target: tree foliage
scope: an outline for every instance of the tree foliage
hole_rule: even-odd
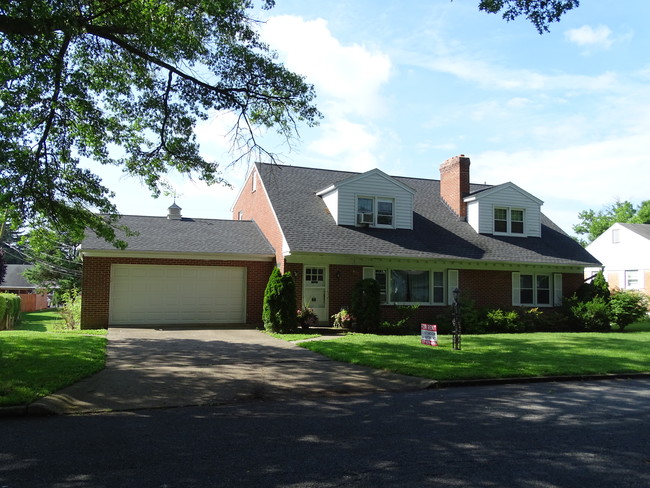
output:
[[[361,280],[354,285],[351,296],[350,311],[356,320],[355,329],[360,332],[375,332],[379,329],[381,316],[380,305],[380,286],[376,280],[369,278]]]
[[[648,297],[642,292],[635,290],[616,290],[612,295],[610,304],[612,320],[622,332],[625,327],[635,322],[644,318],[648,312]]]
[[[579,6],[579,0],[481,0],[479,4],[479,9],[486,12],[495,14],[500,12],[506,21],[511,21],[521,16],[525,16],[536,28],[540,34],[545,32],[549,32],[549,25],[553,22],[557,22],[566,13],[574,8]]]
[[[618,201],[597,212],[593,210],[586,210],[579,213],[578,217],[581,221],[573,226],[573,231],[579,235],[585,235],[587,239],[580,239],[581,244],[586,245],[592,242],[599,236],[615,223],[634,223],[645,224],[650,223],[650,200],[646,200],[636,207],[628,201]]]
[[[298,120],[313,126],[321,116],[313,104],[314,90],[302,77],[285,69],[260,39],[248,11],[254,7],[252,0],[32,0],[28,1],[0,0],[0,187],[0,209],[6,210],[15,227],[32,218],[45,217],[54,228],[89,227],[118,246],[112,222],[96,214],[116,215],[111,191],[102,184],[101,179],[83,166],[85,159],[121,167],[127,174],[141,179],[156,196],[162,187],[161,176],[172,169],[211,183],[223,182],[218,162],[206,160],[201,154],[193,131],[197,123],[215,114],[233,114],[233,159],[266,153],[256,140],[258,128],[273,128],[289,139],[297,135]],[[272,8],[274,0],[260,0],[265,8]]]
[[[40,288],[55,294],[55,301],[59,302],[63,295],[81,287],[81,269],[82,265],[78,250],[80,244],[83,239],[83,235],[74,229],[66,230],[56,230],[48,226],[46,222],[38,222],[25,233],[20,241],[19,250],[28,262],[34,265],[24,273],[26,279]]]

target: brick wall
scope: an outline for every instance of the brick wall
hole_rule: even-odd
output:
[[[462,199],[469,194],[470,186],[470,158],[460,155],[446,160],[440,167],[440,191],[441,197],[459,217],[465,218],[467,214],[467,206]]]
[[[241,212],[242,220],[254,220],[260,228],[262,232],[275,250],[276,254],[276,261],[282,272],[284,272],[283,242],[282,233],[274,213],[267,195],[256,170],[253,170],[249,178],[244,185],[238,199],[233,206],[233,219],[238,219]],[[255,187],[255,191],[253,191],[253,178],[258,179]]]
[[[270,262],[223,260],[206,261],[202,260],[172,259],[85,257],[83,264],[83,294],[81,320],[83,329],[108,328],[110,291],[110,273],[112,264],[176,265],[189,266],[218,266],[241,267],[247,268],[246,324],[259,325],[261,321],[264,291],[274,264]]]

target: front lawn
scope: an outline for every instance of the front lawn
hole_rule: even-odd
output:
[[[105,363],[106,331],[69,331],[61,329],[62,323],[55,310],[23,314],[21,321],[16,330],[0,331],[0,406],[28,404],[38,398],[54,392],[102,369]]]
[[[462,351],[453,351],[451,336],[439,336],[439,346],[435,347],[420,344],[420,336],[383,336],[367,334],[352,334],[332,340],[304,342],[299,345],[339,361],[365,365],[398,373],[438,380],[446,380],[571,375],[643,372],[650,372],[650,332],[615,333],[554,333],[462,335]]]

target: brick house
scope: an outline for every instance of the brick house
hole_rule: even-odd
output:
[[[426,319],[448,307],[454,288],[460,288],[464,297],[471,298],[477,306],[511,306],[556,307],[580,286],[585,268],[601,264],[540,212],[543,202],[512,183],[494,186],[470,184],[470,158],[460,156],[449,159],[440,166],[440,179],[392,177],[377,169],[361,173],[267,164],[253,166],[232,207],[233,221],[146,217],[123,217],[122,222],[140,234],[130,239],[126,251],[115,250],[97,238],[85,240],[81,248],[84,261],[84,290],[83,327],[91,327],[135,323],[203,323],[198,308],[206,321],[260,323],[263,292],[273,265],[295,274],[298,303],[312,306],[323,323],[348,303],[352,287],[362,278],[375,278],[382,287],[382,314],[390,319],[397,305],[419,303],[418,318]],[[231,298],[211,292],[194,299],[191,275],[207,267],[240,269],[241,279],[234,279],[228,290],[240,289],[239,314],[223,315],[219,311]],[[215,303],[212,310],[203,310],[203,302]],[[171,290],[170,282],[179,280],[181,284]],[[154,305],[137,309],[142,302]],[[181,268],[196,268],[191,273]]]
[[[392,177],[376,169],[363,174],[288,166],[258,164],[252,169],[233,206],[233,219],[256,221],[275,250],[277,265],[284,271],[291,271],[296,277],[299,303],[309,304],[324,322],[348,303],[352,285],[362,278],[375,278],[381,285],[384,316],[390,317],[396,305],[419,303],[419,318],[424,320],[451,304],[453,289],[457,287],[478,306],[516,306],[553,307],[561,305],[563,296],[570,296],[583,282],[584,268],[599,262],[541,213],[542,201],[512,183],[494,186],[470,184],[470,158],[459,156],[445,161],[440,168],[440,179]]]

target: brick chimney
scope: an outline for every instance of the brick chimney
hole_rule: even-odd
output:
[[[465,220],[467,216],[467,205],[462,199],[469,194],[470,188],[470,158],[462,155],[452,157],[440,165],[440,193],[443,200],[461,219]]]

